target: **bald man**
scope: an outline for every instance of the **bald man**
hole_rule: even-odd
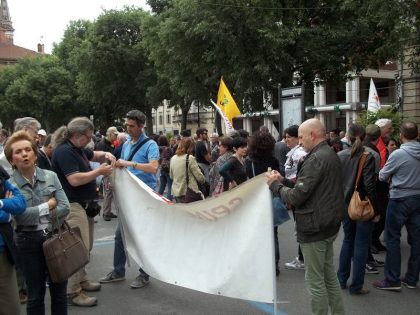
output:
[[[304,160],[301,164],[297,176],[297,182],[293,183],[284,178],[276,171],[272,171],[267,178],[267,183],[274,195],[281,197],[283,201],[295,206],[297,239],[301,247],[305,261],[305,279],[311,298],[312,313],[321,315],[332,314],[344,314],[344,308],[342,300],[340,287],[333,262],[333,243],[337,236],[344,214],[344,197],[341,167],[339,159],[335,152],[327,144],[325,136],[325,128],[318,119],[310,119],[301,124],[298,131],[300,143],[308,153]]]

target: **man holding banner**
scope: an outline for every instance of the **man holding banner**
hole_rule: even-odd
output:
[[[151,188],[155,191],[157,183],[155,175],[158,169],[159,149],[156,142],[149,138],[142,132],[146,121],[146,117],[140,110],[130,110],[126,116],[126,126],[129,137],[123,145],[121,157],[117,162],[116,166],[122,168],[126,168]],[[125,280],[125,271],[126,257],[121,228],[119,223],[115,235],[114,260],[114,269],[104,277],[100,279],[100,283],[107,283],[121,281]],[[134,289],[144,287],[149,283],[149,275],[140,267],[140,274],[129,286]]]
[[[310,119],[301,124],[298,131],[300,143],[308,154],[305,158],[298,173],[296,182],[293,188],[283,186],[283,178],[278,171],[273,171],[268,175],[267,183],[275,196],[280,196],[283,201],[295,206],[297,238],[302,250],[305,261],[305,278],[311,298],[312,314],[328,314],[330,308],[332,315],[344,314],[344,308],[342,300],[340,287],[333,262],[333,243],[337,236],[344,214],[344,200],[343,185],[341,177],[341,166],[338,157],[325,141],[325,128],[318,119]]]

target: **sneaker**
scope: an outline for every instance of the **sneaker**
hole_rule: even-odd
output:
[[[103,215],[104,222],[105,221],[111,221],[111,216],[107,215]]]
[[[365,273],[368,274],[379,274],[378,268],[377,270],[374,266],[373,266],[370,264],[366,264],[365,267]]]
[[[349,293],[352,295],[364,295],[369,293],[370,291],[367,289],[363,288],[357,291],[351,292]]]
[[[102,283],[108,283],[121,281],[125,280],[125,276],[120,276],[116,274],[112,271],[105,276],[106,277],[100,278],[99,282]]]
[[[68,305],[84,307],[91,307],[97,305],[97,298],[95,297],[90,297],[86,295],[83,291],[80,292],[75,294],[71,294],[67,296]]]
[[[304,262],[300,261],[298,257],[297,257],[292,261],[284,264],[286,269],[303,270],[305,269]]]
[[[110,217],[113,218],[117,218],[119,217],[115,214],[111,212],[107,215]]]
[[[87,292],[92,292],[99,291],[101,288],[101,284],[97,282],[93,282],[89,280],[86,280],[80,283],[82,290],[86,291]]]
[[[141,288],[149,284],[149,280],[148,276],[147,278],[141,275],[138,275],[135,280],[130,284],[130,287],[134,289]]]
[[[367,264],[370,265],[374,267],[384,267],[384,262],[379,260],[373,259],[372,261],[368,261]]]
[[[392,285],[385,279],[381,280],[377,280],[373,282],[373,287],[375,287],[377,289],[383,290],[400,291],[401,289],[401,285]]]
[[[406,288],[411,289],[416,289],[416,285],[412,285],[407,282],[405,278],[401,279],[401,282]]]

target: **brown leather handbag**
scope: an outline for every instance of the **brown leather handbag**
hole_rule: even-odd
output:
[[[350,218],[355,221],[367,221],[373,218],[374,214],[374,209],[368,197],[367,196],[362,200],[358,191],[357,190],[359,185],[362,172],[368,153],[364,151],[358,163],[358,170],[355,185],[355,189],[349,204],[348,209],[348,214]]]
[[[186,160],[186,181],[187,187],[185,195],[183,201],[183,203],[190,203],[192,202],[204,200],[205,198],[204,194],[200,191],[201,192],[196,192],[192,189],[189,186],[189,155],[187,155]]]
[[[65,220],[63,225],[59,227],[57,233],[53,233],[53,235],[43,243],[43,250],[51,282],[58,283],[65,281],[89,262],[89,253],[81,239],[80,229],[76,227],[71,228]]]

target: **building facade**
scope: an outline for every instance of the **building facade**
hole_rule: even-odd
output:
[[[0,5],[0,67],[15,64],[19,58],[28,57],[34,57],[38,56],[44,52],[44,44],[38,44],[38,51],[35,51],[15,45],[14,46],[13,40],[14,30],[10,16],[8,5],[6,0],[1,0]]]

